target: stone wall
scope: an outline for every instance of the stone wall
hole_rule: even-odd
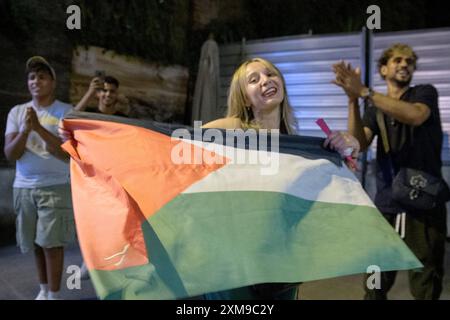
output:
[[[133,117],[151,119],[161,122],[183,122],[187,96],[188,68],[176,65],[165,66],[155,63],[151,63],[134,57],[119,55],[111,51],[107,51],[103,48],[93,47],[86,48],[78,47],[74,52],[74,57],[72,63],[70,98],[71,104],[76,104],[87,91],[90,81],[95,75],[96,71],[101,71],[118,79],[120,83],[119,109]],[[93,98],[90,104],[94,106],[98,103]]]

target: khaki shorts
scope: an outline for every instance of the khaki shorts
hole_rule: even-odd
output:
[[[14,188],[13,192],[14,196],[14,207],[17,215],[16,224],[16,235],[17,243],[23,254],[35,248],[35,244],[44,248],[62,247],[72,242],[75,237],[75,228],[71,197],[71,190],[69,184],[38,188]]]

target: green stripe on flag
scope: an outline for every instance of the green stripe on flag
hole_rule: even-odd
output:
[[[95,271],[94,282],[98,276],[102,281],[104,297],[113,292],[125,299],[135,298],[162,299],[195,295],[266,282],[302,282],[366,272],[368,266],[377,265],[384,271],[420,268],[421,264],[376,209],[371,207],[309,201],[285,193],[240,191],[236,192],[217,192],[181,194],[148,220],[150,225],[144,223],[143,229],[150,259],[157,271],[150,265],[115,271]],[[107,277],[115,281],[103,281]],[[109,288],[107,283],[117,284]],[[126,288],[117,293],[120,286]]]

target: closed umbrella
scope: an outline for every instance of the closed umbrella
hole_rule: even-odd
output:
[[[220,85],[219,64],[219,49],[215,40],[211,36],[202,46],[198,73],[196,81],[193,103],[192,116],[192,121],[198,121],[200,120],[205,123],[223,116],[219,114]]]

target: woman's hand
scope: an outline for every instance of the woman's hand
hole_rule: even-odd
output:
[[[328,147],[333,150],[337,151],[343,158],[350,156],[353,158],[357,158],[359,154],[360,146],[358,140],[347,132],[336,131],[332,131],[329,137],[324,141],[324,147]]]

